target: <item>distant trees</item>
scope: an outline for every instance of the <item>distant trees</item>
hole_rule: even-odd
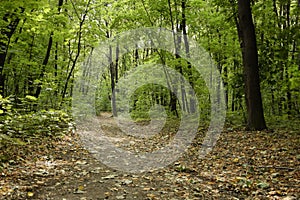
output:
[[[94,40],[87,41],[88,36],[87,27],[84,23],[90,10],[89,6],[92,1],[83,1],[79,2],[71,1],[66,2],[62,0],[52,1],[31,1],[15,0],[3,2],[0,11],[0,16],[2,20],[0,24],[1,28],[1,38],[0,43],[1,47],[0,58],[0,88],[2,96],[8,96],[12,95],[16,98],[23,98],[28,95],[38,98],[38,107],[43,108],[58,108],[62,102],[69,101],[72,93],[72,78],[76,69],[77,63],[83,60],[82,52],[86,54],[91,48],[90,42]]]

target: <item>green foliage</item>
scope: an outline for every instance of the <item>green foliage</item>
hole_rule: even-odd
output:
[[[162,105],[167,112],[169,109],[168,105],[169,99],[169,94],[167,89],[158,85],[153,84],[149,84],[141,87],[137,89],[133,95],[131,97],[130,105],[130,109],[131,117],[136,120],[140,119],[149,120],[150,118],[149,112],[152,107],[156,104]]]
[[[37,112],[33,112],[26,114],[19,115],[15,114],[14,116],[7,118],[1,126],[1,132],[5,134],[10,135],[14,137],[22,137],[38,135],[45,135],[52,136],[65,133],[71,125],[71,119],[67,114],[62,111],[58,110],[53,110],[45,111],[47,110],[42,110]]]
[[[111,102],[110,100],[111,96],[110,92],[111,88],[103,81],[99,83],[99,86],[96,93],[96,97],[95,104],[96,114],[99,115],[101,111],[102,112],[107,112],[111,111]]]
[[[29,108],[32,108],[32,102],[36,101],[35,97],[28,96],[21,100],[17,100],[20,102],[17,108],[13,107],[15,103],[13,98],[9,97],[3,99],[0,95],[0,105],[2,112],[0,116],[0,144],[11,143],[19,145],[24,145],[24,142],[30,141],[30,137],[40,137],[55,136],[67,133],[69,131],[73,128],[73,123],[71,117],[66,113],[60,110],[56,110],[50,109],[51,110],[28,111]]]
[[[20,115],[35,118],[33,110],[39,116],[46,115],[39,112],[52,109],[57,110],[61,109],[71,111],[71,106],[73,79],[78,67],[90,54],[101,41],[110,38],[123,31],[140,27],[162,27],[180,32],[182,27],[183,14],[185,15],[187,32],[188,36],[194,39],[204,48],[208,51],[221,73],[226,90],[228,110],[244,119],[245,108],[242,63],[239,38],[236,27],[238,21],[237,16],[237,6],[235,1],[210,0],[206,1],[192,0],[186,2],[185,14],[181,2],[164,0],[160,1],[149,0],[137,1],[132,0],[112,1],[92,1],[88,6],[87,1],[64,1],[61,7],[57,6],[57,1],[12,0],[1,2],[0,15],[1,37],[0,35],[1,48],[6,48],[4,66],[0,66],[0,72],[5,78],[4,97],[0,97],[0,118],[2,122],[10,118],[11,123],[28,123],[17,118]],[[265,112],[268,117],[273,115],[294,118],[298,116],[300,112],[299,33],[299,7],[296,1],[273,0],[259,0],[252,3],[252,10],[256,30],[260,69],[261,87]],[[130,52],[119,59],[118,67],[119,79],[129,71],[141,64],[165,64],[183,75],[193,86],[198,98],[201,115],[205,120],[209,120],[210,110],[209,92],[201,76],[185,60],[176,58],[172,53],[154,49],[140,49],[135,52]],[[157,103],[163,106],[169,115],[170,101],[170,93],[151,86],[146,86],[135,93],[130,101],[132,118],[149,119],[148,110]],[[104,80],[100,81],[97,93],[96,102],[97,115],[102,111],[111,111],[111,85],[110,74],[106,73]],[[10,38],[4,33],[11,30],[11,23],[16,23],[17,27]],[[47,49],[50,48],[49,59],[45,62]],[[37,89],[41,87],[41,93],[36,95]],[[185,46],[182,40],[181,47]]]
[[[9,97],[3,98],[1,94],[0,97],[0,120],[2,116],[3,119],[5,117],[3,116],[9,115],[12,108],[12,105],[10,100]]]

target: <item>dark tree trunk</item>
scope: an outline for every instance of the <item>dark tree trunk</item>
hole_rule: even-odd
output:
[[[27,83],[28,87],[28,94],[34,96],[34,88],[35,90],[34,83],[34,77],[32,73],[29,73],[28,78],[26,79],[28,79]],[[33,57],[33,50],[35,39],[35,38],[36,37],[32,36],[32,41],[30,45],[29,56],[29,60],[31,61]],[[28,67],[30,67],[29,65]]]
[[[138,66],[139,58],[138,46],[136,44],[136,49],[134,51],[134,59],[135,67],[137,67]]]
[[[224,67],[224,80],[223,80],[225,91],[225,102],[226,108],[227,110],[229,106],[228,103],[229,99],[228,90],[228,67],[226,67],[228,66]]]
[[[117,45],[116,50],[116,59],[115,63],[116,61],[115,66],[115,82],[118,83],[119,72],[118,67],[119,69],[119,45]]]
[[[58,81],[58,61],[59,63],[58,58],[59,57],[58,54],[59,44],[56,40],[55,47],[55,56],[54,60],[55,58],[54,71],[55,69],[54,73],[55,81],[58,86],[56,90],[55,88],[54,95],[55,97],[59,97],[58,96],[60,85],[60,81]],[[63,5],[63,0],[59,0],[58,3],[58,16],[61,12],[61,8]]]
[[[40,79],[43,79],[45,73],[46,65],[47,65],[49,60],[52,47],[53,41],[53,32],[51,32],[50,35],[48,43],[48,45],[45,57],[42,64],[42,69],[40,75]],[[39,84],[36,91],[35,96],[37,98],[38,98],[41,92],[42,86],[42,84]],[[63,4],[63,0],[59,0],[58,3],[58,14],[60,14],[61,8],[61,7]],[[58,45],[56,41],[55,59],[57,62],[57,49]],[[55,78],[57,74],[57,63],[55,63]]]
[[[170,91],[170,98],[169,107],[170,111],[176,115],[177,117],[179,116],[177,110],[177,87],[175,83],[174,85],[172,81],[170,78],[170,83],[172,83],[168,86],[171,86],[174,92]],[[176,27],[175,26],[172,12],[171,2],[172,1],[168,0],[168,5],[170,18],[172,30],[174,33],[175,29],[178,31],[178,23],[176,23]],[[180,45],[179,41],[182,39],[177,37],[176,38],[175,33],[173,38],[175,49],[175,54],[176,60],[180,58],[179,54],[178,53],[178,52],[180,48],[179,44]],[[178,65],[176,65],[176,69],[178,70]]]
[[[46,68],[46,66],[48,63],[50,56],[52,46],[53,42],[53,32],[51,32],[50,35],[48,43],[48,45],[45,57],[42,64],[42,69],[40,75],[39,79],[40,78],[42,80],[44,76]],[[36,91],[35,95],[33,95],[37,98],[38,98],[41,92],[42,87],[42,83],[40,83],[37,88]]]
[[[0,74],[0,95],[3,96],[4,96],[4,92],[5,82],[5,74],[1,73]]]
[[[186,16],[185,12],[186,8],[186,0],[182,0],[181,4],[182,14],[182,20],[181,22],[183,37],[185,47],[185,51],[187,58],[190,58],[190,51],[187,34]],[[193,90],[189,90],[189,111],[191,113],[195,113],[197,108],[196,107],[196,102],[194,98],[193,97]],[[187,70],[189,82],[192,88],[194,88],[194,82],[192,72],[192,67],[190,62],[188,62],[188,72]]]
[[[296,48],[297,46],[296,50],[297,49],[296,51],[298,52],[297,65],[298,63],[298,69],[300,72],[300,49],[299,45],[300,47],[299,41],[298,39],[297,43]],[[300,8],[300,0],[298,0],[298,6],[297,17],[296,24],[299,24]]]
[[[292,60],[297,66],[298,64],[298,69],[300,72],[300,55],[299,42],[300,40],[298,39],[299,40],[294,40],[293,43],[292,56]],[[300,0],[298,0],[297,9],[298,9],[297,12],[295,23],[296,24],[298,25],[299,24],[300,8]],[[293,105],[295,112],[296,113],[300,113],[300,111],[298,107],[297,108],[298,102],[296,98],[294,98],[294,102]],[[292,110],[292,107],[291,108]]]
[[[110,65],[109,69],[110,71],[111,85],[112,97],[111,95],[112,109],[113,116],[117,117],[115,116],[117,116],[116,99],[115,86],[116,81],[115,83],[116,78],[115,74],[116,70],[115,72],[115,66],[112,59],[112,48],[110,45],[109,50],[109,61]]]
[[[171,85],[170,85],[173,89],[173,93],[171,90],[170,93],[170,100],[169,107],[171,112],[176,114],[176,116],[178,116],[177,109],[177,100],[176,96],[177,92],[177,87],[172,82],[172,80],[170,80]],[[171,2],[172,1],[168,0],[169,13],[170,17],[171,25],[173,33],[175,31],[175,27],[172,13]],[[174,34],[173,41],[174,39],[175,53],[176,59],[179,58],[178,51],[178,39]],[[176,27],[177,28],[178,28],[177,24]]]
[[[241,36],[242,47],[242,51],[244,70],[245,92],[247,111],[248,115],[247,122],[247,128],[250,130],[261,130],[266,129],[266,125],[263,112],[262,99],[261,97],[259,75],[258,57],[256,41],[255,30],[253,22],[250,4],[250,0],[238,0],[238,7],[239,25]]]
[[[289,118],[291,117],[292,113],[292,96],[290,88],[291,88],[290,79],[292,78],[292,74],[289,73],[289,48],[290,34],[285,34],[284,39],[284,45],[285,50],[283,55],[284,57],[285,62],[284,64],[286,73],[284,74],[286,75],[285,80],[287,86],[286,93],[287,113]],[[289,1],[288,0],[285,6],[284,13],[286,17],[286,20],[283,27],[285,29],[288,31],[290,30],[290,12],[291,2]]]
[[[19,23],[20,19],[18,18],[14,18],[14,15],[12,14],[6,14],[3,18],[4,21],[7,22],[10,20],[11,21],[8,26],[0,31],[1,35],[0,42],[0,95],[4,96],[5,82],[5,75],[3,71],[7,54],[9,46],[10,40],[16,29]],[[25,12],[24,11],[23,7],[22,9],[21,7],[21,13]]]

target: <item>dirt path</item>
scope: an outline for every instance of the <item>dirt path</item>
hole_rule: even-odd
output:
[[[58,140],[52,140],[44,141],[33,149],[35,153],[30,155],[21,164],[7,165],[2,172],[0,183],[0,199],[45,199],[70,200],[77,199],[81,200],[90,199],[138,199],[142,200],[153,199],[256,199],[300,199],[300,173],[299,169],[300,159],[299,144],[300,138],[299,134],[295,133],[280,131],[272,133],[262,132],[251,133],[239,131],[225,131],[220,138],[217,145],[205,159],[198,159],[198,153],[201,142],[201,134],[204,130],[199,129],[199,134],[186,154],[178,160],[167,167],[151,172],[146,172],[139,174],[132,174],[114,170],[106,166],[97,160],[86,150],[82,147],[82,143],[77,134],[66,136]],[[152,148],[157,148],[166,134],[147,140],[147,144],[140,139],[135,140],[130,136],[120,138],[120,131],[109,114],[103,114],[100,119],[103,128],[108,135],[116,137],[115,143],[126,149],[142,149],[146,151]],[[169,132],[174,132],[171,126]]]

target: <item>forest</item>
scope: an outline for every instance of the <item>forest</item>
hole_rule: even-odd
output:
[[[0,148],[0,199],[283,199],[287,200],[300,198],[300,31],[300,0],[81,0],[2,0],[0,8]],[[112,148],[105,143],[110,143],[122,150],[153,156],[153,160],[143,160],[135,166],[128,153],[115,156],[116,149],[100,153],[100,159],[93,154],[101,148]],[[154,153],[178,140],[176,133],[187,147],[177,149],[181,153],[164,151],[155,161]],[[109,139],[102,139],[93,133],[100,128]],[[143,169],[141,173],[132,173],[134,167]],[[147,170],[145,161],[154,165]],[[156,170],[156,162],[163,165]]]

